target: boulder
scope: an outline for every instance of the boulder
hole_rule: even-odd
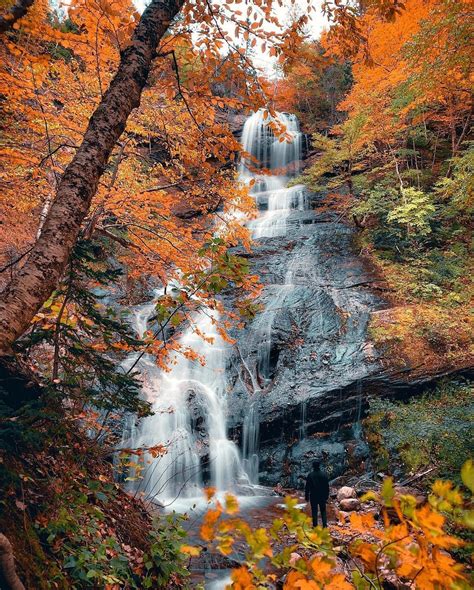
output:
[[[340,501],[340,507],[342,511],[347,512],[355,511],[359,510],[360,506],[360,501],[356,498],[347,498]]]
[[[347,486],[342,486],[337,492],[337,499],[340,503],[343,500],[352,498],[356,498],[357,496],[355,489],[351,487]]]

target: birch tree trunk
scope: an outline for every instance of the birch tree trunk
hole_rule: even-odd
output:
[[[8,539],[4,534],[0,533],[0,576],[6,586],[6,590],[25,590],[25,587],[19,578],[16,572],[12,545]]]
[[[144,12],[135,30],[131,43],[123,52],[117,72],[102,100],[90,120],[81,145],[59,181],[55,199],[50,208],[43,224],[40,236],[23,266],[11,282],[0,295],[0,355],[8,355],[15,340],[25,332],[34,316],[56,287],[63,273],[76,240],[114,146],[124,130],[128,118],[133,109],[139,106],[141,94],[146,82],[157,47],[172,20],[183,6],[185,0],[153,0]]]

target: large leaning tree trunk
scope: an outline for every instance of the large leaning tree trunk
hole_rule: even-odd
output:
[[[145,84],[159,43],[172,20],[183,6],[185,0],[152,0],[144,12],[134,32],[131,43],[123,52],[117,72],[102,100],[90,120],[82,142],[74,157],[64,172],[58,186],[56,196],[45,220],[41,234],[24,265],[16,276],[0,295],[0,356],[8,355],[15,340],[25,332],[34,316],[56,287],[66,266],[73,247],[113,148],[124,129],[131,111],[139,106],[141,94]]]

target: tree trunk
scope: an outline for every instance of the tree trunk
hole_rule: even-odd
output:
[[[2,587],[6,586],[5,590],[26,590],[23,584],[16,573],[15,564],[12,546],[9,540],[4,534],[0,533],[0,583],[3,579]]]
[[[66,267],[73,246],[77,239],[82,223],[88,212],[92,200],[113,148],[123,131],[131,111],[139,106],[141,93],[146,82],[158,44],[172,20],[184,4],[184,0],[152,0],[136,27],[131,43],[122,54],[118,70],[102,100],[90,120],[81,145],[60,179],[55,199],[50,208],[42,228],[41,234],[24,265],[0,296],[0,355],[9,354],[14,341],[25,332],[34,316],[53,291]]]
[[[33,4],[34,0],[18,0],[8,11],[6,14],[0,16],[0,33],[3,33],[11,29],[16,22],[16,21],[25,16],[29,8]]]

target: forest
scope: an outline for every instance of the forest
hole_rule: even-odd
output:
[[[474,450],[473,225],[474,197],[473,77],[474,3],[470,0],[70,0],[0,0],[0,590],[100,589],[293,590],[467,590],[474,586]]]

